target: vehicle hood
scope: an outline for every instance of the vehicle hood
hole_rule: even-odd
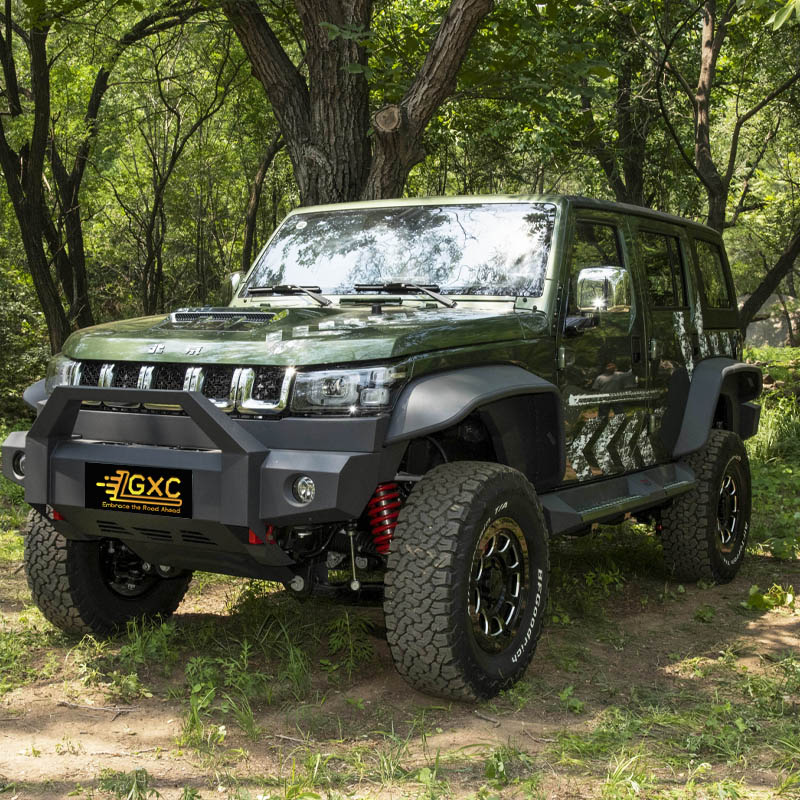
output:
[[[64,353],[72,358],[83,360],[204,363],[248,365],[317,365],[399,358],[442,349],[521,339],[524,335],[519,313],[513,312],[511,304],[496,304],[495,308],[475,309],[464,303],[454,309],[384,305],[379,315],[369,306],[295,307],[271,308],[258,315],[253,308],[219,309],[218,320],[211,315],[161,315],[99,325],[76,332],[65,342]],[[244,317],[229,316],[231,311],[241,311]]]

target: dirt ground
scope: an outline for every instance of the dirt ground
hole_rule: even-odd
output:
[[[523,682],[499,699],[473,707],[429,697],[411,690],[394,671],[383,634],[381,608],[375,601],[343,606],[368,632],[367,652],[350,677],[338,673],[325,643],[326,621],[343,608],[323,598],[301,604],[281,592],[238,603],[247,581],[197,580],[170,626],[174,651],[166,660],[152,654],[137,666],[133,695],[112,691],[116,659],[125,655],[125,639],[90,651],[54,632],[32,607],[19,562],[9,561],[0,568],[0,607],[4,634],[22,630],[27,645],[16,661],[7,661],[7,691],[0,698],[0,795],[11,798],[118,797],[210,798],[399,797],[749,797],[800,796],[798,719],[800,693],[800,613],[788,595],[772,610],[744,608],[751,586],[800,586],[800,564],[751,555],[737,580],[724,586],[697,587],[665,582],[635,536],[610,545],[607,536],[560,545],[554,561],[553,617]],[[205,630],[203,650],[212,655],[241,640],[241,617],[263,615],[272,606],[305,627],[310,677],[303,693],[253,702],[250,734],[217,704],[204,715],[200,738],[180,742],[191,707],[184,678],[199,641],[191,632]],[[131,776],[140,768],[141,786]]]

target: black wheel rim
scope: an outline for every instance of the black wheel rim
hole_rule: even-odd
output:
[[[156,575],[149,574],[147,565],[134,553],[119,541],[108,539],[101,540],[99,552],[101,572],[103,580],[108,588],[117,595],[128,598],[138,597],[148,592],[159,579]]]
[[[521,528],[513,519],[503,518],[495,521],[486,528],[477,543],[472,560],[469,590],[469,614],[475,639],[483,651],[490,653],[499,653],[509,646],[517,634],[525,608],[529,577],[527,544]]]
[[[734,551],[737,542],[741,535],[741,494],[739,478],[733,467],[733,461],[727,465],[720,484],[717,511],[717,546],[720,552],[727,555]]]

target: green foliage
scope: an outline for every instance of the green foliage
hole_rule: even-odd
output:
[[[0,259],[3,263],[0,269],[0,367],[0,418],[3,422],[20,418],[28,411],[22,400],[22,392],[32,383],[44,376],[46,359],[49,353],[46,329],[42,313],[38,309],[38,303],[30,277],[23,269],[24,260],[16,249],[8,247],[8,238],[14,239],[18,234],[3,217],[9,213],[8,203],[0,202]],[[0,423],[0,431],[5,426]]]
[[[773,13],[768,20],[768,24],[772,25],[773,30],[777,30],[790,21],[793,15],[795,23],[800,22],[800,0],[784,0],[784,5]]]
[[[784,587],[774,584],[764,593],[762,593],[759,586],[754,584],[750,587],[747,600],[740,604],[745,608],[757,611],[767,611],[777,608],[786,608],[793,609],[795,606],[795,595],[793,587]]]
[[[797,395],[786,395],[775,393],[766,393],[761,399],[762,410],[758,433],[747,444],[749,455],[755,460],[764,462],[784,458],[800,458],[800,402]]]
[[[328,640],[331,653],[340,656],[339,664],[347,674],[348,678],[352,677],[354,671],[362,664],[368,661],[374,653],[374,648],[369,638],[369,626],[366,620],[361,617],[352,616],[346,608],[341,615],[330,623],[328,627]]]
[[[162,796],[156,789],[151,786],[151,778],[147,770],[142,768],[127,772],[116,771],[109,769],[102,770],[98,780],[98,787],[101,791],[109,793],[118,800],[153,800]]]
[[[54,673],[58,665],[52,661],[42,661],[42,656],[48,647],[61,639],[61,635],[54,631],[35,608],[30,608],[20,617],[14,625],[0,612],[0,696],[18,687]]]
[[[176,644],[177,632],[174,622],[148,622],[137,620],[127,622],[126,634],[127,640],[120,649],[117,659],[124,670],[133,671],[144,666],[159,665],[164,675],[168,676],[177,660],[177,651]]]
[[[585,708],[585,703],[574,696],[575,691],[574,686],[568,684],[558,695],[559,699],[564,708],[573,713],[580,714],[584,712]]]
[[[716,612],[715,606],[706,603],[699,606],[694,612],[694,619],[697,621],[708,624],[713,622]]]

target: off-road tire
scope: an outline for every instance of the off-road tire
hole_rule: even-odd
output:
[[[125,597],[113,592],[102,576],[100,565],[100,542],[69,540],[56,530],[47,518],[32,509],[28,516],[25,539],[24,560],[28,585],[35,603],[51,623],[68,634],[107,636],[124,627],[127,621],[139,617],[166,617],[173,613],[183,599],[191,580],[191,573],[185,573],[169,579],[159,579],[143,594],[133,597]]]
[[[482,462],[455,462],[436,467],[417,483],[401,510],[390,549],[385,580],[384,608],[388,642],[397,670],[416,689],[446,698],[469,701],[491,697],[515,683],[522,675],[533,656],[541,632],[547,597],[549,563],[547,527],[534,488],[520,472],[505,466]],[[481,646],[470,613],[475,550],[489,532],[513,519],[524,538],[527,582],[518,593],[525,599],[513,629],[508,631],[508,645],[498,652],[486,652]]]
[[[698,487],[675,499],[671,506],[661,513],[662,539],[666,568],[673,578],[689,581],[705,580],[720,583],[729,581],[735,576],[744,558],[749,530],[751,507],[751,481],[748,457],[741,439],[733,432],[714,429],[702,449],[690,455],[686,460],[698,480]],[[735,535],[728,546],[722,544],[718,528],[722,484],[729,473],[735,481],[737,491],[738,515]]]

